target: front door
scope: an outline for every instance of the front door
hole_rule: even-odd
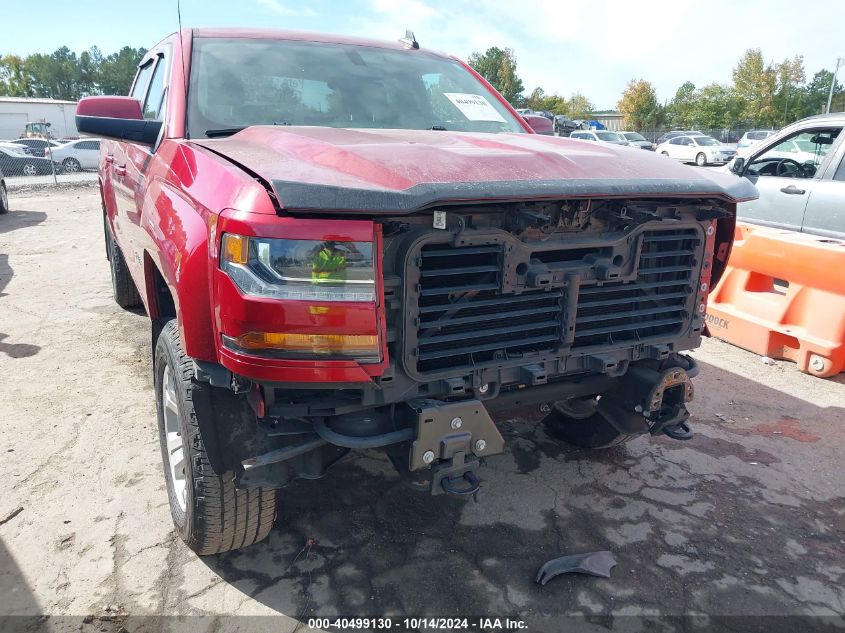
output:
[[[801,231],[807,203],[820,180],[821,173],[819,168],[828,150],[840,131],[841,127],[828,127],[799,132],[757,151],[750,156],[744,175],[756,185],[760,196],[757,200],[741,203],[738,207],[738,217],[742,220],[774,227]]]

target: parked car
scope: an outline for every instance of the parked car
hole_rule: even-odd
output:
[[[521,116],[531,127],[535,133],[545,135],[553,135],[554,133],[553,122],[546,117],[538,114],[525,114]]]
[[[575,130],[580,128],[579,124],[564,115],[556,115],[553,120],[554,131],[556,135],[567,137]]]
[[[96,169],[98,165],[98,160],[100,148],[100,139],[95,139],[86,138],[66,143],[56,148],[52,152],[52,156],[53,160],[62,165],[63,171],[70,173],[78,172],[83,169]]]
[[[674,137],[655,148],[658,153],[683,162],[694,162],[697,166],[716,165],[723,165],[729,162],[736,154],[736,150],[730,146],[723,144],[709,136],[699,135],[685,135]]]
[[[752,146],[776,134],[777,130],[752,130],[743,134],[737,144],[737,149],[738,151]]]
[[[13,141],[14,143],[25,147],[28,154],[38,157],[46,157],[48,146],[54,148],[61,146],[58,142],[50,140],[38,138],[22,138]]]
[[[845,239],[845,137],[842,131],[845,126],[845,112],[807,118],[792,124],[750,148],[747,156],[737,156],[729,166],[730,171],[752,182],[759,190],[759,199],[741,203],[738,207],[738,216],[745,221],[780,228]]]
[[[640,134],[636,132],[626,131],[619,132],[630,146],[637,147],[652,151],[657,147]]]
[[[601,130],[577,130],[570,133],[570,139],[584,140],[620,146],[628,146],[627,140],[616,132]]]
[[[674,130],[665,133],[659,137],[656,142],[656,145],[660,146],[659,145],[668,141],[669,140],[678,136],[693,134],[694,135],[703,135],[703,133],[699,131],[695,130]]]
[[[735,203],[756,195],[750,183],[720,173],[706,173],[605,142],[586,153],[582,142],[535,135],[524,119],[460,59],[423,49],[414,40],[392,43],[322,35],[213,28],[182,30],[147,51],[127,97],[87,97],[78,102],[76,124],[80,133],[103,136],[99,177],[114,298],[123,307],[143,305],[151,320],[155,398],[167,494],[176,531],[195,552],[212,554],[249,545],[270,533],[281,489],[299,478],[318,479],[351,449],[377,448],[387,453],[404,477],[427,483],[432,494],[473,495],[481,458],[504,450],[494,418],[507,419],[516,406],[535,423],[543,420],[555,437],[583,447],[604,448],[639,434],[691,438],[686,404],[692,397],[696,361],[678,352],[701,344],[708,285],[718,282],[732,244]],[[244,102],[245,79],[254,98]]]
[[[0,147],[0,166],[7,176],[23,175],[28,176],[43,175],[53,173],[53,166],[50,160],[33,156],[4,147]],[[61,170],[61,165],[55,165],[57,172]]]
[[[0,167],[0,214],[6,214],[9,210],[8,192],[3,171]]]

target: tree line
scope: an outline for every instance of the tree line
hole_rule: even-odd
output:
[[[760,49],[748,49],[733,69],[732,84],[712,83],[698,88],[691,81],[682,84],[671,99],[661,103],[652,83],[643,78],[630,81],[616,106],[624,115],[626,129],[652,130],[664,127],[683,129],[734,129],[746,127],[780,127],[800,118],[824,112],[833,75],[828,69],[819,70],[808,81],[801,55],[777,63],[766,61]],[[40,97],[71,100],[94,94],[126,94],[146,49],[127,47],[105,56],[95,45],[78,55],[64,45],[52,53],[23,56],[8,54],[0,57],[0,96]],[[522,80],[518,75],[516,55],[511,48],[490,47],[485,53],[473,53],[468,60],[469,65],[482,75],[514,106],[548,111],[575,119],[584,119],[595,113],[595,105],[588,97],[577,91],[566,97],[537,87],[527,94]],[[831,107],[832,111],[845,111],[845,93],[841,84],[837,82]]]
[[[624,116],[625,129],[654,130],[666,127],[680,129],[732,129],[758,127],[765,128],[781,127],[795,120],[824,112],[826,106],[833,73],[825,69],[819,70],[807,81],[803,58],[799,56],[777,63],[765,60],[761,49],[748,49],[734,67],[731,84],[710,83],[699,88],[687,81],[679,87],[672,99],[661,102],[652,83],[644,79],[630,80],[616,106]],[[493,47],[482,53],[473,53],[468,60],[469,65],[487,79],[515,107],[526,107],[582,119],[596,113],[593,103],[577,91],[568,98],[557,94],[548,94],[539,86],[526,95],[524,85],[517,73],[517,62],[513,49]],[[845,111],[845,92],[842,85],[837,81],[830,111]]]
[[[100,94],[127,94],[139,63],[147,49],[127,47],[106,56],[95,45],[78,55],[64,45],[51,54],[35,54],[24,56],[9,54],[0,57],[0,96],[53,98],[76,101],[85,96]]]

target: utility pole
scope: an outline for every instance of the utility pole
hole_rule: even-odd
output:
[[[838,70],[841,64],[845,63],[845,59],[841,58],[837,58],[836,64],[831,83],[828,100],[827,102],[826,113],[830,112],[831,103]]]

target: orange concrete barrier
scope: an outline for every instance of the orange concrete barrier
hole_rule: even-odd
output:
[[[737,223],[734,246],[725,273],[710,295],[707,312],[707,326],[713,336],[753,352],[773,358],[795,361],[800,371],[827,378],[845,369],[845,241],[789,231]]]

